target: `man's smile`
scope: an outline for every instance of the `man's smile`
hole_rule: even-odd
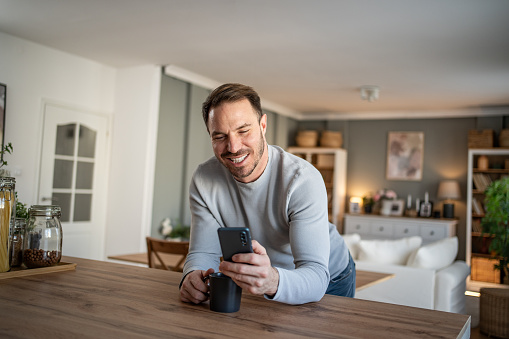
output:
[[[249,154],[247,154],[237,157],[232,157],[228,158],[232,163],[237,164],[238,164],[245,160],[248,155]]]

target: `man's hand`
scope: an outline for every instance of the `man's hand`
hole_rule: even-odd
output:
[[[219,268],[221,272],[231,277],[237,285],[251,293],[257,295],[261,295],[265,294],[272,297],[276,294],[279,282],[279,274],[277,270],[271,266],[270,260],[264,247],[260,245],[257,241],[252,240],[253,253],[247,253],[237,254],[232,257],[233,262],[224,261],[220,264]]]
[[[206,271],[202,270],[191,271],[191,273],[187,274],[182,284],[180,291],[180,297],[181,301],[186,302],[190,302],[198,304],[209,299],[208,293],[209,289],[208,285],[204,281],[203,279],[215,271],[211,268]]]

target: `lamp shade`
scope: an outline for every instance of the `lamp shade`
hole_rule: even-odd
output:
[[[459,199],[461,196],[459,184],[456,180],[444,180],[440,182],[437,195],[439,199]]]

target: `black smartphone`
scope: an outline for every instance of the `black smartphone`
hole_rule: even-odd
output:
[[[239,227],[223,227],[218,229],[218,234],[220,242],[222,252],[223,256],[223,260],[228,261],[232,261],[232,255],[239,253],[251,253],[253,252],[252,248],[250,231],[249,228]]]

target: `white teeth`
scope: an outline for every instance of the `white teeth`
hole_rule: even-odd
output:
[[[234,163],[239,163],[243,161],[247,156],[247,153],[246,155],[239,158],[234,158],[230,160]]]

